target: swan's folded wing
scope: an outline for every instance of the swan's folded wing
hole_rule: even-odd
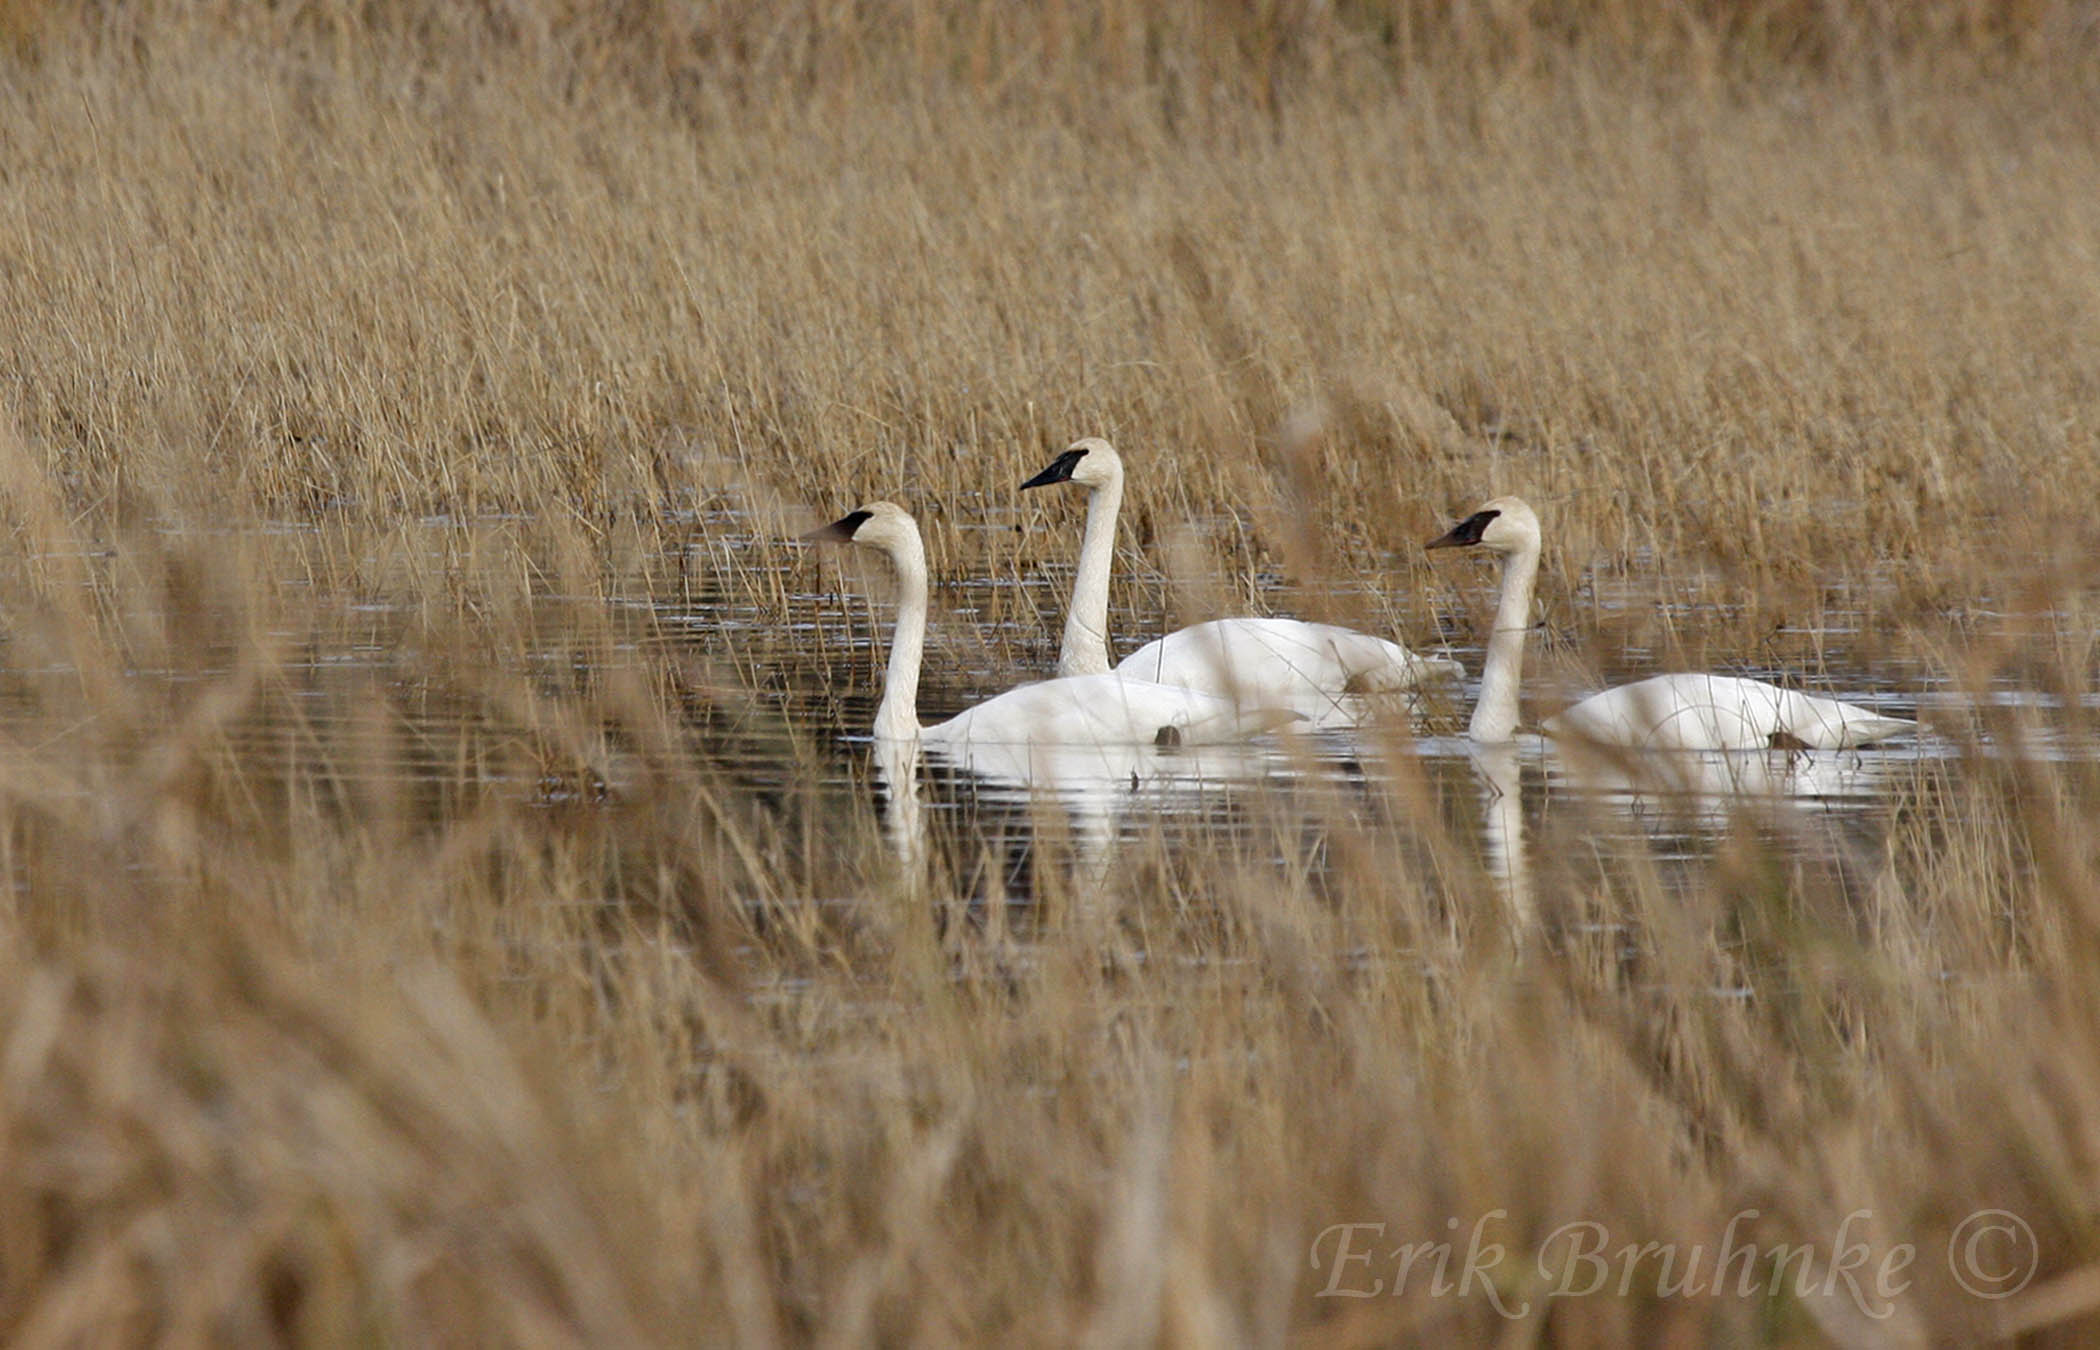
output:
[[[1184,687],[1230,699],[1242,705],[1286,709],[1322,724],[1349,725],[1361,720],[1365,709],[1355,696],[1409,691],[1424,683],[1463,677],[1463,668],[1449,658],[1420,658],[1397,644],[1348,629],[1290,619],[1239,618],[1209,621],[1186,628],[1142,646],[1116,667],[1119,674],[1143,680]]]
[[[1565,739],[1648,750],[1716,750],[1757,748],[1768,744],[1777,713],[1773,701],[1737,687],[1750,682],[1699,674],[1673,674],[1653,677],[1591,695],[1546,722],[1548,733]]]
[[[1566,739],[1651,750],[1751,750],[1787,740],[1814,749],[1850,748],[1913,729],[1915,724],[1835,700],[1805,694],[1748,678],[1698,673],[1679,673],[1656,676],[1590,696],[1545,723],[1549,734]]]

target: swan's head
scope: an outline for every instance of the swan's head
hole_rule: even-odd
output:
[[[1102,487],[1121,480],[1123,472],[1119,454],[1107,440],[1095,436],[1076,441],[1041,471],[1020,485],[1023,490],[1068,482],[1090,487]]]
[[[829,524],[800,536],[801,542],[843,542],[873,548],[894,556],[918,547],[919,534],[915,521],[902,507],[887,501],[877,501],[866,505]]]
[[[1540,548],[1541,540],[1540,523],[1532,508],[1520,498],[1507,496],[1490,500],[1443,535],[1427,543],[1425,549],[1478,546],[1503,556]]]

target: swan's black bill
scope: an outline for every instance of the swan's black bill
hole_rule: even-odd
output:
[[[1052,485],[1069,481],[1088,450],[1075,448],[1066,450],[1037,474],[1020,485],[1022,490]]]
[[[1480,543],[1488,524],[1500,514],[1499,510],[1482,510],[1460,522],[1445,534],[1427,543],[1425,549],[1434,549],[1475,545]]]
[[[811,543],[822,542],[851,542],[858,528],[870,518],[872,513],[865,510],[856,510],[836,521],[799,536],[799,542]]]

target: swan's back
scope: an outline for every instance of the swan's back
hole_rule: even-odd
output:
[[[1288,708],[1318,721],[1346,715],[1339,701],[1350,695],[1407,690],[1440,679],[1458,679],[1464,672],[1455,660],[1417,656],[1396,643],[1337,626],[1282,618],[1230,618],[1195,624],[1143,645],[1117,665],[1117,674],[1192,689],[1247,705]]]
[[[1243,712],[1229,700],[1195,690],[1139,680],[1112,673],[1057,678],[1016,687],[922,732],[929,746],[1004,745],[1051,745],[1064,746],[1222,743],[1258,734],[1291,719],[1258,712]]]
[[[1792,742],[1817,750],[1855,747],[1915,729],[1915,723],[1831,699],[1805,694],[1747,678],[1693,673],[1659,675],[1586,698],[1544,723],[1547,733],[1559,738],[1646,749],[1673,750],[1734,750],[1763,748],[1778,742]]]

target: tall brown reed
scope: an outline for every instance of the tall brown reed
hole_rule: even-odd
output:
[[[2077,5],[1224,5],[0,6],[0,497],[13,543],[0,570],[0,1336],[25,1343],[170,1339],[864,1342],[1877,1342],[2090,1331],[2095,1074],[2091,522],[2098,208],[2090,29]],[[864,628],[812,599],[821,567],[772,544],[806,519],[876,495],[909,500],[950,579],[944,652],[1007,683],[1044,665],[1076,504],[1012,500],[1045,451],[1086,432],[1113,435],[1133,464],[1119,635],[1285,596],[1384,632],[1477,634],[1487,578],[1422,568],[1413,549],[1445,512],[1521,490],[1548,514],[1547,655],[1587,680],[1670,662],[1908,680],[1944,737],[1864,818],[1785,808],[1636,830],[1586,799],[1520,797],[1440,792],[1404,743],[1373,773],[1221,806],[1215,835],[1145,828],[1105,866],[1051,813],[1022,873],[996,838],[942,835],[924,877],[897,868],[846,729],[870,681]],[[2016,1214],[2034,1238],[2035,1280],[2013,1299],[1978,1298],[1947,1255],[1979,1211]],[[1660,1267],[1729,1236],[1802,1264],[1690,1297]],[[1610,1281],[1583,1297],[1555,1297],[1554,1234],[1610,1234]],[[1839,1279],[1840,1234],[1915,1258],[1890,1298]],[[1460,1284],[1476,1226],[1507,1255]]]

